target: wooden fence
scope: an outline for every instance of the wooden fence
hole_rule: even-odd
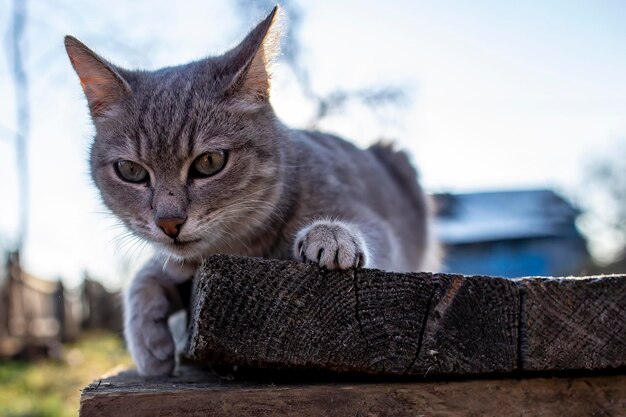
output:
[[[4,277],[0,277],[0,358],[13,358],[32,359],[41,357],[58,355],[62,344],[76,339],[82,330],[98,328],[119,331],[121,327],[121,308],[118,300],[120,294],[108,292],[100,283],[86,278],[82,286],[74,290],[66,289],[60,280],[54,281],[42,280],[27,273],[20,266],[19,253],[13,252],[7,255]]]

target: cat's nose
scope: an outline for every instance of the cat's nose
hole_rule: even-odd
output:
[[[182,226],[186,220],[185,218],[181,218],[175,217],[177,218],[160,218],[156,220],[157,226],[161,228],[165,234],[174,239],[179,235]]]

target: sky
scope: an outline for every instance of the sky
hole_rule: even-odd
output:
[[[411,154],[426,188],[434,192],[550,187],[568,196],[580,195],[589,161],[609,155],[626,140],[626,7],[623,1],[536,1],[514,2],[490,1],[317,1],[296,1],[304,20],[298,35],[303,49],[302,58],[311,74],[313,88],[321,94],[333,90],[397,84],[407,93],[408,101],[376,118],[360,105],[350,106],[341,114],[328,118],[319,126],[365,147],[381,137],[390,137]],[[118,238],[121,232],[103,206],[89,176],[86,159],[93,131],[82,91],[63,50],[63,36],[71,33],[114,63],[131,68],[153,69],[223,52],[240,41],[256,20],[238,11],[234,2],[211,0],[177,2],[165,1],[93,1],[41,0],[29,2],[25,65],[29,76],[32,125],[29,154],[31,185],[30,227],[23,256],[28,271],[45,278],[63,277],[68,284],[77,285],[85,269],[112,287],[122,287],[150,250]],[[16,124],[15,100],[5,41],[0,60],[0,249],[14,243],[18,214],[13,134]],[[291,127],[304,127],[314,112],[286,65],[277,62],[271,99],[279,117]],[[6,38],[13,1],[0,0],[0,36]]]

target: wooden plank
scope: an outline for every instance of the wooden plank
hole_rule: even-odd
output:
[[[195,359],[216,362],[242,363],[259,366],[305,366],[309,363],[322,363],[330,369],[350,370],[354,360],[362,357],[365,353],[365,346],[360,336],[359,325],[355,318],[356,306],[354,279],[350,274],[330,273],[323,277],[318,268],[303,264],[298,269],[288,262],[269,262],[253,258],[236,259],[223,256],[212,257],[212,265],[202,270],[194,292],[196,296],[193,306],[189,356]],[[285,337],[285,328],[291,329],[290,337]],[[326,329],[333,329],[334,333],[329,334]]]
[[[184,368],[179,376],[159,379],[139,378],[134,371],[128,371],[93,383],[81,393],[80,417],[121,416],[133,415],[137,417],[186,416],[315,416],[486,416],[516,415],[525,416],[616,416],[626,414],[626,375],[618,375],[513,379],[485,379],[465,381],[391,382],[370,382],[346,381],[331,383],[290,383],[266,381],[246,382],[230,381],[197,371]]]
[[[458,275],[440,275],[433,276],[437,289],[425,328],[423,345],[415,365],[409,373],[423,375],[428,373],[441,374],[476,374],[494,372],[511,372],[517,368],[518,358],[519,289],[514,282],[505,278],[482,277],[466,277]]]
[[[475,277],[470,279],[457,275],[401,274],[370,270],[334,272],[295,262],[215,256],[202,271],[196,289],[189,354],[193,359],[260,366],[317,368],[378,374],[473,373],[512,371],[517,364],[517,286],[510,280]]]
[[[551,370],[596,369],[626,365],[626,278],[622,276],[587,279],[537,279],[511,280],[501,278],[439,274],[401,274],[370,270],[334,272],[297,262],[231,257],[218,255],[208,259],[197,277],[188,354],[194,359],[265,367],[323,369],[397,375],[452,374],[478,374],[519,370]]]
[[[606,276],[585,278],[555,279],[536,278],[520,280],[523,292],[524,339],[521,344],[523,352],[523,368],[529,370],[572,369],[598,369],[622,366],[626,364],[626,279],[622,276]]]
[[[417,416],[421,415],[476,416],[517,415],[549,416],[626,415],[626,375],[617,371],[612,375],[571,374],[558,377],[537,377],[527,371],[613,368],[626,366],[625,318],[626,278],[622,276],[579,279],[542,278],[514,280],[500,278],[438,274],[401,274],[370,270],[331,272],[296,262],[217,256],[208,259],[196,278],[188,353],[195,359],[208,362],[289,369],[252,375],[239,373],[237,380],[224,379],[194,368],[182,367],[173,378],[143,379],[131,371],[91,384],[81,395],[81,416],[113,415],[160,416],[266,416],[289,415],[326,416]],[[425,380],[420,376],[487,374],[516,374],[516,378],[461,380]],[[356,371],[360,374],[315,373],[302,369]]]

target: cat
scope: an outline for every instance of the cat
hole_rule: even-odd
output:
[[[308,261],[329,269],[372,268],[394,271],[433,270],[437,245],[431,235],[429,204],[407,155],[381,143],[364,150],[331,134],[289,129],[278,120],[270,103],[270,64],[278,52],[277,7],[233,49],[219,56],[154,71],[126,70],[103,59],[74,37],[65,37],[66,51],[81,83],[96,130],[90,153],[91,174],[104,203],[134,235],[152,244],[157,255],[140,270],[125,293],[125,339],[140,375],[168,375],[175,369],[175,346],[166,321],[176,308],[176,286],[191,279],[202,257],[216,253]]]

